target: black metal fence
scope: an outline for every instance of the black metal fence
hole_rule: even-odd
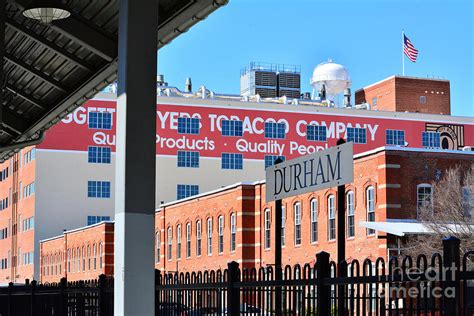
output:
[[[8,287],[0,287],[0,316],[32,316],[55,315],[84,316],[88,315],[93,316],[104,316],[113,315],[113,279],[107,278],[101,274],[97,280],[67,282],[64,278],[58,283],[50,283],[40,284],[35,281],[27,282],[23,285],[15,285],[10,283]]]
[[[392,315],[474,315],[474,271],[473,266],[474,250],[461,256],[459,250],[459,240],[451,238],[444,241],[443,255],[393,258],[386,262],[381,258],[373,260],[342,262],[338,265],[330,260],[328,252],[318,253],[315,265],[287,266],[280,272],[271,266],[257,269],[239,269],[239,265],[232,261],[225,270],[184,273],[166,273],[156,272],[155,315],[199,316],[204,315]],[[64,280],[58,284],[40,285],[33,282],[25,285],[0,288],[0,316],[27,315],[113,315],[113,280],[100,276],[98,281],[68,283]]]

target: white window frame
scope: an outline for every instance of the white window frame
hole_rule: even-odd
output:
[[[207,221],[207,251],[208,256],[211,256],[212,254],[212,232],[213,228],[212,225],[212,218],[208,218]]]
[[[181,241],[182,233],[181,224],[180,224],[178,225],[177,226],[177,260],[180,260],[181,258],[182,243]]]
[[[270,249],[271,245],[271,216],[270,209],[266,208],[264,212],[264,226],[265,230],[264,237],[264,249]]]
[[[347,212],[346,210],[347,216],[347,238],[351,238],[355,237],[355,196],[354,191],[351,190],[346,193],[346,202]],[[351,226],[352,226],[352,230],[353,232],[351,234]],[[351,217],[352,219],[352,225],[351,223]]]
[[[313,243],[317,243],[318,241],[318,203],[316,198],[312,198],[310,202],[310,218],[311,222],[310,231],[310,242]]]
[[[196,256],[198,257],[202,255],[202,225],[201,220],[197,220],[199,221],[196,221]]]
[[[369,186],[365,189],[366,199],[366,218],[367,222],[371,222],[375,221],[375,189],[373,186]],[[367,234],[368,236],[375,235],[375,230],[371,229],[367,229]],[[373,215],[373,220],[370,219],[371,215]],[[372,192],[372,197],[370,196],[370,192]]]
[[[335,196],[332,194],[327,197],[328,221],[328,241],[331,241],[336,239],[336,226],[335,217],[336,219],[335,212]]]
[[[172,260],[172,237],[173,239],[172,227],[168,227],[167,234],[167,249],[168,253],[167,256],[168,260]]]
[[[294,246],[301,245],[301,234],[301,203],[297,201],[294,205]]]
[[[423,201],[420,200],[420,189],[426,190],[428,187],[430,190],[429,199],[429,203],[430,203],[432,207],[433,199],[433,186],[430,184],[427,183],[417,184],[417,200],[416,204],[417,208],[417,214],[419,215],[420,210],[423,205],[422,206]],[[425,196],[426,194],[426,192],[421,193]],[[426,200],[426,199],[427,198],[423,199]]]
[[[190,258],[191,256],[191,223],[187,223],[186,226],[186,258]]]
[[[224,216],[222,215],[221,214],[218,218],[218,253],[221,254],[224,252]]]
[[[231,237],[230,240],[230,251],[233,252],[236,250],[236,216],[234,212],[230,215]]]

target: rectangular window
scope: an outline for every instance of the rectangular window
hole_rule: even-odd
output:
[[[306,134],[307,140],[312,141],[326,141],[327,139],[327,130],[326,126],[311,125],[307,125],[307,129]]]
[[[236,247],[236,218],[235,213],[232,213],[230,217],[231,233],[230,248],[231,252],[235,251]]]
[[[355,235],[355,211],[354,196],[354,192],[350,191],[351,192],[348,192],[346,196],[347,214],[347,237],[354,237]]]
[[[196,256],[201,256],[201,249],[202,232],[201,221],[197,221],[196,224]]]
[[[223,120],[222,123],[222,136],[239,136],[239,137],[243,136],[243,122],[238,120]]]
[[[301,204],[299,203],[295,203],[294,208],[294,226],[295,224],[294,231],[294,239],[295,245],[300,245],[301,243]]]
[[[212,255],[212,220],[210,217],[207,221],[207,241],[208,239],[207,246],[208,254],[209,256]]]
[[[181,229],[181,225],[178,225],[177,228],[177,259],[181,259],[181,238],[182,234]]]
[[[186,257],[189,258],[191,257],[191,223],[188,223],[186,226]]]
[[[200,132],[200,122],[199,118],[195,118],[179,117],[178,120],[178,133],[181,134],[199,134]]]
[[[172,229],[173,228],[169,227],[167,232],[167,236],[168,252],[168,257],[167,255],[168,260],[171,260],[172,258]]]
[[[87,216],[87,226],[93,225],[99,223],[103,221],[110,221],[110,216]]]
[[[265,233],[265,241],[264,239],[265,244],[264,245],[265,249],[269,249],[271,244],[271,227],[270,210],[268,209],[266,209],[264,213],[264,217]]]
[[[333,195],[330,195],[328,198],[328,240],[334,240],[336,237],[336,232],[335,213],[335,199]]]
[[[426,148],[432,148],[436,149],[440,148],[440,133],[436,132],[423,132],[422,135],[422,146]]]
[[[264,133],[265,138],[280,139],[285,139],[286,133],[285,129],[286,129],[285,123],[267,122],[265,122]]]
[[[318,240],[318,213],[317,199],[312,199],[310,203],[311,221],[311,231],[310,229],[311,235],[311,243],[316,243]]]
[[[373,97],[372,100],[372,106],[375,108],[377,105],[377,97]]]
[[[370,222],[374,222],[375,220],[375,201],[374,197],[375,191],[373,187],[368,187],[366,190],[366,199],[367,217],[367,221]],[[367,229],[367,235],[371,235],[375,234],[375,230],[371,229]]]
[[[111,162],[111,149],[110,147],[90,146],[88,148],[88,162],[91,163],[97,163],[110,164]]]
[[[418,212],[424,207],[430,207],[432,203],[432,189],[431,185],[427,184],[421,184],[423,185],[418,185],[417,190],[417,212]]]
[[[276,160],[279,158],[283,161],[287,160],[285,156],[269,155],[265,155],[264,160],[265,158],[265,169],[269,167],[274,165]]]
[[[386,143],[387,145],[404,146],[405,144],[405,131],[401,130],[386,130]]]
[[[92,129],[96,129],[111,130],[112,126],[112,114],[108,112],[90,112],[89,114],[89,118],[88,127]]]
[[[199,152],[185,151],[178,151],[177,162],[178,167],[180,167],[199,168],[199,156],[200,158]]]
[[[420,96],[419,99],[419,103],[422,104],[426,104],[426,96]]]
[[[243,154],[233,153],[222,153],[221,158],[221,165],[222,169],[226,169],[239,170],[243,169]]]
[[[99,198],[110,198],[110,192],[111,188],[110,183],[109,181],[88,181],[88,197]]]
[[[218,252],[219,254],[223,253],[224,249],[224,218],[223,216],[219,216],[218,221]]]
[[[35,192],[35,183],[33,182],[29,184],[24,186],[23,189],[23,198],[26,198],[34,194]],[[8,207],[7,205],[6,207]]]
[[[22,227],[21,227],[23,232],[33,229],[34,229],[34,217],[30,217],[22,221]]]
[[[182,199],[199,194],[199,186],[197,185],[192,185],[178,184],[177,187],[177,200]]]
[[[347,140],[348,142],[352,142],[355,144],[365,144],[366,142],[366,129],[364,128],[358,128],[348,127],[347,130]]]

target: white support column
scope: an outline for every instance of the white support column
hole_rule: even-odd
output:
[[[156,158],[156,85],[157,54],[158,0],[120,0],[119,11],[119,52],[117,118],[116,133],[117,137],[116,156],[115,199],[115,265],[114,270],[115,278],[114,315],[154,315],[155,282],[154,261],[154,230]]]

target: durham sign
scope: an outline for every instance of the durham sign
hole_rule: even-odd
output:
[[[353,143],[346,143],[316,153],[277,164],[266,169],[266,201],[269,202],[305,193],[342,185],[353,182]]]

